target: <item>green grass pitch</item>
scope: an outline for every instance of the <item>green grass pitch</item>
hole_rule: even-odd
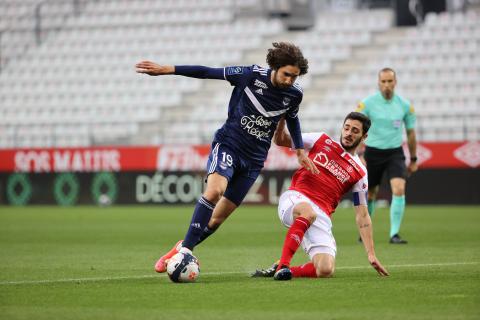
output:
[[[195,284],[173,284],[166,275],[153,272],[155,260],[184,235],[191,216],[192,207],[152,207],[129,206],[108,208],[90,207],[0,207],[0,319],[275,319],[480,319],[480,207],[436,206],[408,206],[401,234],[411,243],[401,246],[388,244],[388,209],[379,209],[373,220],[377,255],[392,275],[387,278],[380,278],[369,265],[362,245],[358,244],[353,209],[339,209],[334,215],[334,233],[338,246],[336,275],[330,279],[295,279],[285,282],[249,278],[249,273],[257,267],[268,266],[279,257],[286,229],[280,225],[275,207],[243,206],[217,232],[194,251],[201,262],[201,276]],[[292,263],[299,264],[308,260],[300,248]]]

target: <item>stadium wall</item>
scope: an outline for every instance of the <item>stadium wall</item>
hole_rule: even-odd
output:
[[[209,145],[195,146],[113,147],[46,149],[16,149],[0,150],[0,205],[22,205],[51,204],[66,205],[89,204],[107,205],[114,204],[190,204],[196,201],[204,186],[204,169],[209,151]],[[480,142],[465,142],[463,143],[421,143],[418,148],[419,171],[408,180],[407,195],[409,203],[424,204],[480,204],[480,189],[477,185],[480,180]],[[271,150],[263,171],[247,197],[245,204],[277,204],[279,194],[288,188],[291,176],[297,165],[296,157],[291,151],[273,146]],[[390,199],[388,184],[385,180],[380,191],[380,199]]]

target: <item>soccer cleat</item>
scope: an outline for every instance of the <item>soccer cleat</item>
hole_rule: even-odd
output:
[[[406,244],[409,242],[401,238],[399,234],[394,234],[396,235],[392,236],[389,242],[392,244]]]
[[[255,270],[256,271],[251,274],[251,277],[273,277],[275,273],[278,266],[279,261],[277,261],[269,268],[263,269],[259,269]]]
[[[279,281],[291,280],[292,278],[292,274],[291,270],[287,267],[286,266],[282,266],[279,270],[275,272],[274,276],[274,280],[281,280]]]
[[[166,272],[168,260],[173,256],[178,253],[182,245],[183,240],[179,240],[172,249],[160,258],[156,263],[154,268],[157,273],[162,273]]]

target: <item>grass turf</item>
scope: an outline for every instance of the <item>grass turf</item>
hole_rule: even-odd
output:
[[[132,207],[103,208],[93,207],[0,207],[0,319],[271,319],[444,319],[480,319],[480,207],[448,207],[408,206],[401,235],[411,242],[407,245],[388,245],[388,209],[379,209],[373,220],[377,255],[392,275],[381,279],[368,264],[363,246],[355,241],[358,237],[352,209],[339,209],[334,215],[334,233],[338,246],[336,275],[331,279],[297,279],[287,282],[249,278],[248,273],[259,267],[266,267],[279,257],[286,229],[281,226],[274,207],[241,207],[218,232],[194,251],[200,260],[202,272],[196,284],[172,284],[165,275],[157,275],[152,271],[155,260],[184,235],[191,216],[191,207]],[[292,263],[299,264],[306,261],[306,255],[300,250]]]

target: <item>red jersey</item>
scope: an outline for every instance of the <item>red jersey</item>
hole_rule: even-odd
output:
[[[308,156],[315,164],[321,173],[315,174],[311,173],[302,167],[295,172],[289,190],[295,190],[305,195],[321,208],[325,213],[331,216],[344,194],[351,190],[355,193],[354,196],[358,196],[359,193],[366,197],[368,188],[367,171],[357,155],[353,156],[344,149],[339,142],[333,141],[326,133],[308,133],[302,135],[304,143],[305,149],[310,151]]]

